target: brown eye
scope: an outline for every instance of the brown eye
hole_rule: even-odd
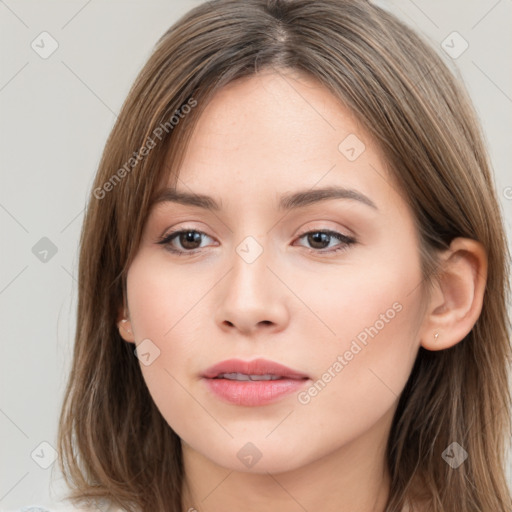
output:
[[[320,249],[325,249],[329,244],[331,236],[326,233],[322,232],[313,232],[306,235],[308,241],[312,246],[313,248]]]
[[[201,242],[201,234],[197,232],[191,231],[183,231],[177,234],[177,238],[183,248],[191,250],[199,248],[195,245]]]
[[[211,238],[204,233],[200,231],[192,229],[185,229],[170,233],[157,242],[159,244],[164,245],[167,250],[179,255],[188,253],[192,254],[201,248],[200,245],[203,237]]]
[[[342,250],[346,250],[350,245],[356,243],[355,239],[334,231],[328,230],[318,230],[314,231],[310,231],[302,234],[298,239],[306,239],[310,247],[305,247],[316,253],[333,253]],[[330,247],[335,249],[326,250],[322,250]],[[333,246],[332,242],[339,242]]]

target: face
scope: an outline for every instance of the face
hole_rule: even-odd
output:
[[[300,73],[268,73],[233,82],[216,94],[199,121],[178,176],[177,192],[209,196],[211,205],[186,204],[163,192],[150,211],[139,249],[127,276],[127,308],[132,334],[124,338],[137,344],[142,373],[155,404],[188,449],[223,467],[248,472],[280,472],[298,468],[363,441],[372,432],[386,432],[417,353],[422,316],[419,248],[413,217],[385,165],[378,148],[350,114],[322,85]],[[267,364],[249,364],[262,359],[285,366],[287,370]],[[239,362],[233,366],[210,367],[233,358]]]

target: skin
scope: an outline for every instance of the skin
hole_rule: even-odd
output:
[[[169,202],[158,203],[150,212],[138,252],[128,272],[126,304],[119,314],[119,329],[125,341],[137,344],[149,338],[161,354],[141,370],[149,390],[164,418],[181,438],[186,476],[184,510],[216,511],[231,510],[292,512],[306,510],[365,512],[383,511],[390,487],[385,461],[385,448],[398,398],[409,377],[419,346],[438,351],[458,343],[469,332],[480,314],[487,266],[484,248],[475,241],[458,238],[442,256],[443,272],[428,301],[423,293],[418,240],[411,212],[396,185],[377,146],[346,109],[322,85],[302,73],[274,70],[231,83],[217,94],[201,116],[179,174],[178,190],[214,196],[222,205],[220,212]],[[244,407],[225,403],[210,393],[199,376],[209,366],[232,357],[248,360],[264,357],[305,373],[312,379],[304,388],[319,380],[331,367],[331,380],[307,403],[301,403],[296,392],[266,406]],[[330,199],[286,212],[276,208],[281,194],[333,185],[354,189],[372,199],[377,210],[353,199]],[[402,308],[336,373],[332,368],[339,355],[346,354],[357,335],[377,322],[395,304]],[[207,233],[194,243],[178,238],[171,243],[174,248],[189,252],[178,257],[156,242],[171,231],[187,228]],[[327,229],[355,238],[356,242],[337,252],[327,252],[345,244],[332,237],[323,243],[302,234]],[[338,147],[350,133],[364,143],[366,149],[351,162]],[[247,263],[235,249],[250,235],[263,251],[253,263]],[[262,456],[252,467],[246,467],[236,455],[250,441]]]

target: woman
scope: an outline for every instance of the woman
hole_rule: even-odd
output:
[[[466,93],[434,51],[418,35],[386,11],[361,0],[232,1],[213,0],[188,12],[161,38],[126,99],[103,153],[82,231],[77,330],[74,358],[60,423],[60,461],[75,504],[105,499],[115,507],[130,511],[211,510],[461,511],[507,511],[512,505],[504,474],[505,441],[509,433],[510,398],[507,383],[510,327],[506,312],[508,257],[501,217],[478,121]]]

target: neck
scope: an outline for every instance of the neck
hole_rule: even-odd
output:
[[[216,512],[227,510],[243,510],[247,512],[265,511],[270,512],[296,512],[302,510],[321,510],[325,512],[384,512],[388,497],[390,480],[386,462],[386,445],[389,427],[388,423],[387,428],[377,427],[355,440],[325,455],[298,468],[276,474],[242,472],[219,466],[182,441],[185,476],[183,491],[183,511]]]

